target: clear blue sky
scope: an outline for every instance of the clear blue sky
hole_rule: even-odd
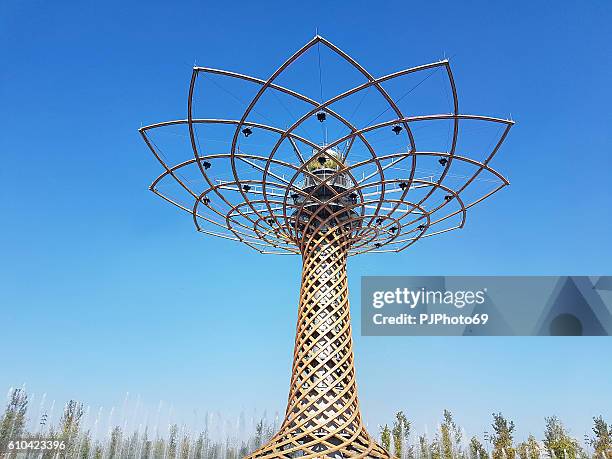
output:
[[[291,257],[265,257],[232,242],[205,238],[194,231],[190,220],[146,190],[160,170],[136,131],[141,125],[185,116],[187,87],[194,62],[265,77],[318,31],[355,57],[377,75],[451,56],[463,112],[513,117],[518,122],[495,163],[513,185],[474,210],[463,231],[423,241],[400,255],[358,257],[349,263],[355,325],[359,325],[359,279],[361,275],[544,274],[610,274],[612,218],[610,173],[611,159],[612,4],[608,2],[430,2],[426,4],[354,2],[194,2],[171,6],[169,2],[53,2],[8,0],[0,4],[0,126],[1,181],[0,214],[2,261],[0,268],[0,388],[26,383],[31,390],[62,402],[73,397],[104,408],[120,404],[128,391],[155,407],[160,399],[172,402],[177,418],[190,419],[194,408],[236,415],[242,410],[283,410],[288,387],[299,280],[299,259]],[[489,429],[492,411],[502,411],[517,422],[519,439],[531,432],[541,437],[544,416],[557,413],[581,440],[595,414],[612,419],[612,339],[465,338],[355,338],[362,411],[371,426],[387,421],[395,410],[404,409],[420,433],[427,424],[431,433],[444,408],[451,409],[470,435]]]

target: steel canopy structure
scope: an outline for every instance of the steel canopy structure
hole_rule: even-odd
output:
[[[389,457],[389,453],[377,444],[366,431],[359,408],[355,378],[346,263],[348,256],[371,252],[400,252],[421,239],[464,227],[468,209],[510,183],[489,165],[514,123],[508,119],[460,114],[456,88],[448,59],[403,70],[377,78],[335,45],[317,34],[265,80],[233,72],[198,66],[194,67],[189,92],[187,118],[150,125],[139,129],[142,137],[165,171],[149,187],[154,193],[191,215],[197,230],[205,234],[239,241],[264,254],[299,254],[302,258],[302,275],[292,376],[285,419],[278,433],[249,458]],[[310,50],[322,46],[356,70],[364,81],[330,98],[318,100],[278,83],[283,74]],[[439,70],[448,78],[450,113],[407,115],[384,86],[403,77]],[[256,88],[240,117],[235,119],[199,118],[195,116],[197,81],[208,74],[252,85]],[[386,103],[390,115],[386,121],[357,126],[338,108],[342,101],[371,90]],[[457,150],[461,123],[474,122],[498,126],[498,134],[484,158],[475,159]],[[257,120],[258,107],[269,93],[295,99],[306,109],[284,128]],[[175,163],[169,161],[151,136],[154,132],[175,127],[185,130],[191,152],[188,159]],[[415,130],[424,123],[444,123],[448,128],[448,148],[438,151],[418,150]],[[320,142],[301,133],[302,127],[313,119],[322,124],[333,121],[344,129],[345,134]],[[228,151],[214,151],[199,134],[199,129],[210,126],[225,129]],[[383,152],[371,139],[373,135],[392,136],[403,141],[404,148]],[[247,152],[244,141],[263,133],[273,140],[264,151]],[[489,187],[478,195],[466,192],[472,185],[484,179]],[[184,198],[178,199],[161,189],[170,181]],[[422,175],[419,166],[425,161],[439,168]],[[365,154],[355,159],[352,152],[358,147]],[[452,173],[455,169],[462,171],[466,176]]]

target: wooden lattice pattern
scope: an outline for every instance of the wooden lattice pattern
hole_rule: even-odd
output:
[[[363,457],[388,458],[389,454],[373,441],[365,429],[359,408],[356,386],[346,268],[348,244],[350,240],[343,230],[335,228],[315,233],[305,241],[302,247],[303,257],[303,267],[293,367],[286,417],[279,431],[270,442],[252,454],[249,458],[281,458],[298,457],[311,458],[328,457],[332,458]]]

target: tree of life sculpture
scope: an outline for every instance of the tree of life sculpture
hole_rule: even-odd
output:
[[[191,215],[196,227],[202,233],[242,242],[262,253],[301,254],[302,271],[297,328],[288,403],[285,418],[277,434],[248,458],[390,457],[389,453],[376,443],[365,429],[357,397],[346,269],[347,257],[368,252],[400,252],[419,240],[464,227],[467,210],[510,183],[489,165],[514,123],[510,120],[459,113],[456,88],[448,59],[376,77],[332,43],[317,35],[265,80],[233,72],[194,66],[189,92],[187,118],[150,125],[139,129],[142,137],[165,171],[149,186],[153,192]],[[310,50],[320,51],[321,46],[355,70],[364,81],[324,101],[306,95],[277,83],[280,77]],[[407,115],[400,107],[400,98],[394,99],[384,85],[403,77],[426,74],[407,94],[438,70],[448,82],[449,113]],[[198,118],[194,113],[196,104],[195,89],[200,77],[215,76],[252,85],[254,93],[248,101],[234,102],[243,113],[234,119]],[[387,120],[358,126],[341,113],[342,102],[370,90],[386,104]],[[496,135],[484,157],[477,160],[458,150],[462,124],[474,122],[497,126]],[[285,127],[261,122],[259,105],[269,93],[298,101],[305,109]],[[180,129],[192,157],[175,163],[169,161],[151,134],[169,129]],[[446,148],[438,151],[417,148],[419,125],[443,122],[447,133]],[[331,141],[318,141],[303,134],[300,129],[313,119],[322,125],[332,120],[345,131]],[[203,130],[217,127],[224,132],[227,151],[216,151]],[[404,146],[384,151],[372,141],[373,135],[390,136]],[[255,152],[248,151],[247,141],[263,133],[272,141],[265,147],[254,145]],[[163,184],[173,184],[181,199],[163,190]],[[475,194],[470,188],[485,183],[484,190]],[[422,163],[431,167],[422,173]],[[356,149],[364,154],[356,158]]]

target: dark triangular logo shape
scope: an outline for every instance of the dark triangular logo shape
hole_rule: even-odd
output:
[[[577,283],[584,278],[561,277],[554,289],[547,305],[538,323],[537,329],[537,335],[544,336],[600,336],[607,335],[606,329],[600,321],[582,291],[584,286],[579,287]],[[592,283],[590,289],[593,290]]]

